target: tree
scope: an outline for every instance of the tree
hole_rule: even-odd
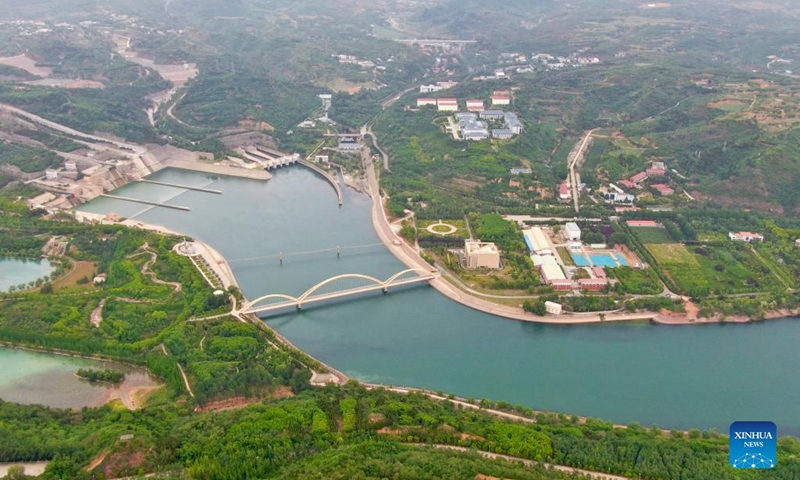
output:
[[[25,474],[25,470],[24,466],[15,465],[8,468],[6,476],[2,478],[9,480],[23,480],[29,478]]]

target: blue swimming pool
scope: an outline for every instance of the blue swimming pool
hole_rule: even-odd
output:
[[[626,260],[622,255],[610,253],[595,253],[587,255],[580,253],[571,253],[572,258],[576,266],[581,267],[589,267],[593,266],[600,267],[607,267],[612,268],[620,266],[630,266]]]
[[[599,253],[595,254],[589,254],[592,263],[594,266],[609,267],[617,267],[617,263],[615,258],[613,254],[607,253]]]
[[[572,258],[576,266],[581,267],[588,267],[592,265],[589,260],[585,254],[575,253],[571,253]]]

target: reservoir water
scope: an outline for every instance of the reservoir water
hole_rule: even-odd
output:
[[[637,422],[669,428],[716,428],[724,432],[733,420],[770,420],[777,423],[781,434],[800,434],[800,385],[795,376],[800,353],[795,340],[800,337],[800,322],[790,319],[743,325],[660,326],[638,323],[579,326],[539,325],[498,318],[463,307],[426,286],[312,309],[266,320],[299,347],[357,379],[388,384],[423,387],[475,398],[489,398],[537,408],[593,416],[619,423]],[[334,191],[321,179],[298,166],[279,171],[271,181],[263,182],[173,170],[156,173],[155,180],[220,189],[222,196],[149,184],[133,184],[120,189],[117,194],[190,206],[190,212],[145,206],[102,198],[82,207],[86,210],[103,213],[114,212],[164,226],[210,243],[228,259],[246,296],[251,299],[267,293],[299,294],[320,281],[341,273],[364,273],[384,279],[404,268],[379,241],[371,225],[369,197],[347,190],[344,206],[338,207]],[[340,260],[334,251],[316,252],[338,246],[344,247]],[[284,253],[283,267],[278,262],[278,252]]]
[[[0,257],[0,292],[7,292],[9,287],[27,283],[38,279],[48,275],[54,270],[54,266],[48,261],[39,259],[30,259],[4,258]]]
[[[150,388],[158,385],[146,370],[118,363],[36,352],[0,347],[0,399],[21,404],[38,404],[62,408],[75,408],[99,406],[114,398],[120,398],[127,402],[131,401],[135,391],[140,388]],[[120,370],[126,373],[125,381],[115,385],[93,384],[79,378],[75,374],[79,368],[110,369]]]

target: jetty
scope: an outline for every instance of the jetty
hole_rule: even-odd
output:
[[[103,197],[119,200],[143,204],[185,211],[190,211],[190,208],[185,206],[174,205],[152,201],[147,200],[121,196],[109,194],[102,194],[99,196]]]
[[[222,191],[218,190],[205,188],[165,182],[156,181],[144,179],[140,179],[139,182],[147,183],[166,186],[178,188],[203,192],[207,193],[218,194],[222,194]]]

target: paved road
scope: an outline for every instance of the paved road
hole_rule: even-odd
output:
[[[512,307],[498,304],[472,296],[454,286],[443,277],[439,277],[430,281],[431,286],[444,295],[451,299],[469,307],[492,315],[524,321],[553,324],[572,324],[595,323],[615,321],[650,320],[656,317],[656,313],[587,314],[579,314],[541,317],[524,311],[518,307]],[[381,240],[396,257],[410,268],[417,268],[429,270],[434,268],[422,258],[417,251],[395,234],[386,215],[374,165],[370,158],[365,158],[365,168],[370,196],[373,200],[372,215],[373,226]]]
[[[0,103],[0,110],[4,110],[11,113],[22,116],[36,123],[72,136],[99,142],[108,143],[123,149],[132,151],[138,154],[142,154],[146,151],[143,147],[85,133],[46,119],[10,105]]]
[[[585,133],[578,150],[573,156],[570,152],[571,156],[569,166],[569,180],[571,187],[575,211],[579,213],[579,200],[578,196],[579,192],[579,181],[578,176],[580,167],[583,163],[587,149],[590,143],[593,132],[597,129],[593,129]]]
[[[559,471],[573,475],[580,475],[586,478],[594,480],[630,480],[629,477],[625,477],[609,474],[575,468],[567,466],[542,462],[490,452],[451,445],[437,444],[432,445],[416,444],[414,446],[428,447],[436,449],[457,451],[460,452],[473,452],[490,459],[501,459],[513,462],[520,462],[529,467],[537,466]]]

